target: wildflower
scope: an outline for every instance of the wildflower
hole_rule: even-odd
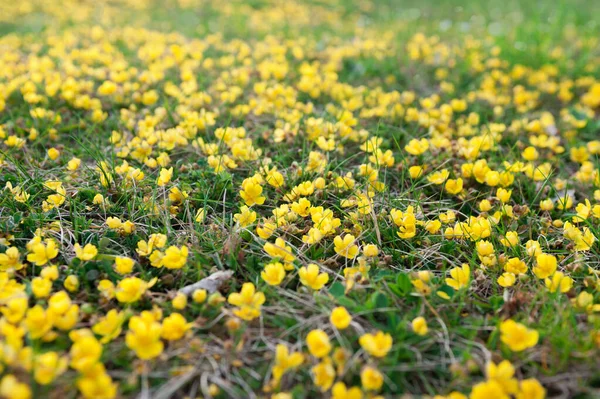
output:
[[[99,361],[102,353],[102,344],[93,337],[91,336],[87,336],[79,338],[75,341],[71,348],[70,353],[71,360],[69,365],[74,369],[83,372],[87,371]]]
[[[331,363],[331,359],[325,358],[319,363],[311,368],[311,372],[313,376],[313,380],[315,385],[323,392],[328,390],[333,384],[336,375],[334,367]]]
[[[323,330],[317,329],[309,332],[306,338],[306,341],[310,354],[317,358],[322,358],[326,356],[330,353],[331,349],[331,344],[327,335]]]
[[[192,298],[195,303],[202,303],[206,300],[207,296],[207,291],[204,289],[196,289],[192,294]]]
[[[119,302],[126,303],[132,303],[138,301],[146,291],[146,290],[154,285],[155,280],[151,280],[150,282],[146,282],[136,277],[129,277],[120,281],[117,286],[115,293],[116,297]]]
[[[537,331],[529,329],[521,324],[509,319],[501,323],[500,327],[501,337],[500,336],[501,341],[507,345],[512,351],[519,352],[536,345],[538,341],[539,335]]]
[[[161,258],[160,265],[168,269],[180,269],[186,264],[189,251],[187,246],[185,245],[179,248],[175,246],[171,246],[165,250],[164,256]]]
[[[516,280],[516,278],[515,274],[509,272],[505,272],[499,277],[497,281],[499,285],[506,288],[509,287],[513,286]]]
[[[544,399],[546,396],[546,392],[545,388],[541,385],[539,381],[533,378],[522,380],[519,384],[519,389],[516,395],[516,399]]]
[[[315,264],[312,263],[305,267],[301,267],[298,271],[298,274],[300,278],[300,282],[304,285],[314,290],[320,290],[329,280],[329,276],[326,272],[320,273],[319,267]]]
[[[68,275],[64,282],[64,287],[70,292],[75,292],[78,290],[79,286],[79,279],[74,275]]]
[[[564,273],[557,271],[550,277],[544,280],[545,284],[549,291],[553,293],[557,291],[564,293],[570,291],[573,285],[573,279],[569,277],[564,275]]]
[[[267,264],[264,269],[261,273],[261,277],[267,284],[275,286],[281,284],[286,275],[284,267],[280,262],[272,262]]]
[[[250,179],[246,179],[242,185],[242,191],[240,191],[240,195],[244,201],[247,206],[250,207],[256,204],[261,205],[263,204],[266,198],[263,196],[261,196],[263,189],[261,185],[253,179],[251,177]]]
[[[122,326],[125,320],[125,316],[123,312],[119,312],[117,309],[112,309],[92,327],[92,331],[96,334],[102,336],[100,340],[101,344],[105,344],[113,340],[119,336],[122,330]]]
[[[361,372],[361,383],[363,388],[368,391],[379,391],[383,385],[383,376],[380,371],[370,366],[365,366]]]
[[[182,310],[187,306],[187,296],[180,292],[175,295],[175,296],[172,301],[172,304],[175,309]]]
[[[254,284],[248,282],[243,284],[242,288],[239,293],[231,293],[228,298],[228,303],[238,307],[232,312],[241,319],[249,321],[254,319],[260,315],[260,309],[265,300],[264,292],[256,292]]]
[[[411,323],[412,328],[414,332],[418,335],[423,336],[427,334],[428,330],[427,322],[426,322],[425,318],[421,317],[416,317],[418,318],[413,319]]]
[[[533,273],[540,279],[544,279],[552,275],[556,271],[557,267],[557,260],[555,256],[542,253],[536,256],[536,264],[533,269]]]
[[[51,351],[36,356],[33,363],[34,377],[36,382],[42,385],[47,385],[51,383],[59,376],[65,372],[68,362],[66,357],[61,357],[55,352]]]
[[[476,384],[473,388],[471,393],[468,399],[487,399],[491,398],[498,399],[510,399],[510,396],[504,393],[504,389],[498,382],[494,380],[490,380]]]
[[[28,254],[27,259],[29,262],[33,263],[37,266],[42,266],[46,264],[51,260],[55,258],[58,254],[58,249],[55,240],[48,240],[44,243],[37,237],[30,241],[27,245],[27,247],[30,253]]]
[[[470,268],[468,264],[464,264],[460,267],[456,267],[450,270],[450,278],[446,278],[446,284],[455,289],[455,290],[459,290],[468,286],[470,278]]]
[[[95,258],[98,252],[97,248],[92,244],[88,243],[82,248],[77,242],[74,247],[75,252],[77,257],[78,258],[83,261],[87,261],[91,260]]]
[[[498,382],[502,386],[505,393],[508,394],[515,394],[518,389],[518,383],[514,376],[515,370],[512,364],[508,360],[504,360],[498,364],[492,363],[494,362],[489,362],[486,367],[486,373],[488,380]]]
[[[26,384],[18,381],[16,377],[10,374],[6,374],[0,381],[0,396],[9,399],[29,399],[32,397],[32,393],[30,387]]]
[[[243,228],[247,227],[255,222],[257,217],[256,212],[252,211],[245,205],[240,207],[240,213],[236,213],[234,216],[234,220]]]
[[[164,168],[163,167],[160,171],[159,176],[157,179],[157,185],[160,187],[164,186],[170,182],[173,174],[173,169],[172,167],[168,169]]]
[[[330,321],[337,329],[342,330],[346,328],[350,325],[352,318],[348,312],[345,307],[337,307],[332,310],[330,317]]]
[[[173,313],[164,319],[162,325],[162,338],[168,341],[172,341],[181,339],[185,334],[192,326],[192,323],[187,323],[185,319],[181,314],[177,313]]]
[[[350,259],[354,259],[357,255],[359,251],[359,247],[355,243],[355,237],[350,234],[346,234],[342,240],[342,236],[336,236],[334,240],[335,250],[337,254]]]
[[[120,274],[123,275],[131,273],[133,269],[135,263],[133,259],[127,257],[123,257],[119,256],[115,258],[115,271]]]
[[[277,237],[274,244],[269,242],[265,243],[263,248],[267,254],[273,258],[277,258],[286,263],[290,263],[294,261],[295,257],[292,252],[291,247],[287,245],[285,241],[281,237]]]
[[[294,352],[290,353],[288,348],[282,344],[278,344],[276,347],[275,359],[275,363],[273,367],[273,378],[275,382],[275,385],[278,385],[283,375],[289,370],[296,368],[301,365],[304,361],[304,355],[299,352]]]
[[[375,334],[368,333],[363,335],[359,338],[359,342],[362,348],[371,355],[377,357],[385,357],[390,350],[391,349],[393,340],[390,334],[384,333],[381,331],[379,331]]]
[[[146,360],[154,358],[158,356],[163,352],[164,346],[161,340],[162,328],[161,324],[148,312],[144,312],[139,316],[133,316],[129,321],[129,330],[126,335],[126,345],[135,352],[140,359]]]

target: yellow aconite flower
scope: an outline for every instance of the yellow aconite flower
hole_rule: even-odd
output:
[[[158,356],[163,352],[164,346],[161,340],[162,328],[161,324],[148,312],[144,312],[139,316],[133,316],[129,321],[129,330],[126,335],[126,345],[135,352],[139,358],[145,360],[154,358]]]
[[[336,236],[334,239],[335,252],[340,255],[349,259],[354,259],[357,255],[359,251],[359,247],[355,243],[355,237],[350,234],[346,234],[343,239],[341,236]]]
[[[500,327],[501,337],[500,336],[501,341],[509,347],[511,351],[519,352],[536,345],[538,341],[539,335],[537,331],[528,328],[521,324],[509,319],[501,323]]]
[[[329,276],[326,272],[321,273],[318,265],[310,263],[307,267],[301,267],[298,271],[300,281],[303,285],[308,287],[314,290],[320,290],[329,280]]]
[[[413,319],[411,323],[412,328],[414,332],[418,335],[423,336],[427,334],[428,330],[427,322],[426,321],[424,317],[418,317],[414,319]]]
[[[88,261],[94,259],[98,253],[97,247],[90,243],[86,244],[83,248],[77,243],[74,245],[74,249],[77,257],[78,258],[83,261]]]
[[[470,268],[468,264],[464,264],[460,267],[456,267],[450,270],[450,278],[446,278],[446,284],[456,290],[459,290],[468,286],[470,278]]]
[[[256,292],[255,285],[249,282],[243,284],[242,288],[239,293],[231,293],[228,298],[228,303],[237,307],[233,312],[238,317],[245,320],[252,320],[259,316],[260,316],[260,309],[265,300],[264,292]]]
[[[359,338],[359,342],[362,348],[368,353],[373,356],[380,358],[386,356],[390,350],[392,346],[393,341],[391,335],[387,333],[383,333],[382,331],[379,331],[375,334],[367,333],[363,335]]]
[[[322,358],[326,356],[330,353],[331,349],[331,344],[329,338],[323,330],[317,329],[309,332],[306,338],[306,341],[310,354],[317,358]]]
[[[345,307],[337,307],[332,310],[330,317],[330,321],[337,329],[342,330],[348,327],[352,321],[352,317],[348,312]]]
[[[556,271],[557,267],[557,260],[555,256],[547,254],[542,253],[536,256],[536,263],[533,269],[533,273],[540,279],[544,279],[552,275]]]

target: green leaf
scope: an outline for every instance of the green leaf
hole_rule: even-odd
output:
[[[334,282],[329,289],[329,293],[336,298],[338,298],[344,296],[345,292],[345,290],[344,285],[339,282]]]

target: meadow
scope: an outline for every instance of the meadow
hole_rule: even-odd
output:
[[[0,0],[0,398],[75,398],[334,398],[536,399],[600,397],[600,23],[600,2],[579,0],[532,1],[368,0]]]

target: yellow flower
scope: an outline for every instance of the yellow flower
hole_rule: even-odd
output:
[[[363,252],[364,256],[369,257],[374,257],[378,256],[379,252],[379,251],[376,245],[372,244],[368,244],[363,247]]]
[[[123,257],[119,256],[115,258],[115,270],[118,273],[123,275],[131,273],[133,269],[135,262],[133,259],[127,257]]]
[[[192,326],[192,323],[187,323],[185,318],[181,314],[177,313],[173,313],[163,320],[162,327],[162,338],[169,341],[180,340],[185,334]]]
[[[47,385],[52,382],[66,370],[68,362],[66,357],[61,357],[55,352],[50,351],[35,357],[33,362],[34,378],[36,382],[42,385]]]
[[[564,273],[558,271],[553,274],[551,278],[545,278],[545,284],[549,291],[553,293],[557,291],[557,290],[563,293],[569,292],[573,285],[573,279],[569,277],[564,275]]]
[[[359,342],[362,348],[371,355],[380,358],[386,356],[390,350],[392,346],[393,341],[391,336],[387,333],[383,333],[382,331],[379,331],[375,334],[367,333],[363,335],[359,338]]]
[[[47,150],[47,154],[50,159],[54,161],[55,160],[60,156],[60,151],[57,149],[53,147]]]
[[[459,179],[448,179],[445,184],[445,190],[450,194],[454,195],[458,194],[462,191],[463,187],[463,182],[462,178],[457,178]]]
[[[500,336],[501,341],[507,345],[512,351],[519,352],[536,345],[538,341],[539,335],[537,331],[528,328],[521,324],[509,319],[501,323],[500,327],[501,337]]]
[[[514,376],[515,369],[508,360],[504,360],[496,365],[495,363],[489,362],[486,367],[486,373],[488,380],[492,380],[497,382],[501,385],[503,389],[506,394],[513,394],[517,392],[518,387],[518,383]]]
[[[332,310],[330,317],[330,321],[337,329],[342,330],[347,328],[350,324],[352,320],[351,316],[348,312],[345,307],[337,307]]]
[[[125,316],[123,312],[119,312],[117,309],[112,309],[92,327],[92,331],[96,334],[102,336],[100,341],[102,344],[106,344],[119,336],[122,330],[122,326],[125,320]]]
[[[347,388],[343,382],[339,381],[332,386],[331,393],[331,399],[363,399],[363,394],[360,387],[355,387]]]
[[[278,258],[285,263],[290,263],[295,260],[295,256],[293,255],[291,247],[287,245],[285,241],[280,237],[278,237],[274,244],[267,242],[265,243],[263,248],[267,254],[273,258]]]
[[[280,262],[273,262],[266,265],[264,269],[261,273],[261,277],[267,284],[275,286],[279,285],[282,282],[286,275],[284,267]]]
[[[45,279],[41,277],[35,277],[31,282],[31,288],[33,293],[36,298],[44,298],[48,297],[52,289],[52,281]]]
[[[426,322],[425,318],[421,317],[416,317],[418,318],[413,319],[411,323],[412,328],[414,332],[418,335],[423,336],[427,334],[428,330],[427,322]]]
[[[424,138],[419,140],[418,139],[414,139],[410,140],[408,144],[404,147],[406,151],[410,154],[415,155],[420,155],[422,154],[429,149],[429,143],[427,139]]]
[[[204,221],[206,213],[204,208],[198,208],[195,215],[195,220],[197,223],[201,223]]]
[[[117,286],[115,293],[117,300],[122,303],[132,303],[138,301],[146,291],[149,288],[154,285],[154,281],[148,282],[148,283],[136,277],[129,277],[120,281]]]
[[[355,237],[351,234],[346,234],[342,240],[342,236],[336,236],[334,239],[335,252],[339,255],[345,257],[349,259],[354,259],[357,255],[359,251],[359,247],[355,243]]]
[[[30,388],[27,384],[19,382],[16,377],[10,374],[6,374],[0,381],[0,396],[9,399],[29,399],[33,396]]]
[[[40,305],[36,305],[28,310],[26,315],[25,322],[25,327],[26,327],[30,337],[33,339],[37,339],[42,337],[52,329],[54,321],[54,317],[53,313],[49,311],[45,311]]]
[[[228,303],[238,307],[232,312],[237,316],[242,319],[250,321],[260,316],[260,309],[265,300],[264,292],[257,292],[253,283],[248,282],[243,284],[242,288],[239,293],[231,293],[228,298]]]
[[[97,362],[94,366],[79,378],[77,379],[76,384],[82,395],[85,399],[111,399],[116,397],[117,391],[117,384],[113,382],[111,377],[107,374],[103,364]]]
[[[299,352],[294,352],[290,353],[287,347],[281,343],[276,346],[275,363],[272,370],[275,386],[279,385],[279,383],[282,377],[287,371],[291,369],[296,368],[301,365],[304,361],[304,355]]]
[[[331,349],[331,344],[328,335],[324,331],[319,329],[316,329],[309,332],[306,338],[306,341],[310,354],[317,358],[322,358],[326,356],[330,353]]]
[[[502,386],[498,382],[494,380],[489,380],[491,381],[482,382],[474,386],[470,395],[468,399],[510,399],[510,396],[505,393]]]
[[[519,389],[516,395],[516,399],[544,399],[546,396],[546,391],[544,387],[537,380],[533,378],[529,378],[521,381],[519,385]]]
[[[314,384],[323,392],[327,391],[333,384],[336,375],[335,370],[329,358],[325,358],[323,361],[312,367],[311,370],[313,377]]]
[[[91,260],[95,258],[98,252],[97,248],[92,244],[90,243],[87,244],[82,248],[77,242],[74,247],[75,253],[76,253],[76,257],[83,261],[87,261]]]
[[[185,245],[179,248],[175,246],[171,246],[165,250],[164,255],[161,259],[160,264],[168,269],[180,269],[186,264],[189,251],[187,246]]]
[[[162,328],[161,324],[155,320],[151,313],[147,312],[142,312],[141,316],[133,316],[129,322],[129,330],[126,335],[126,345],[135,352],[140,359],[146,360],[154,358],[158,356],[163,352],[164,346],[161,340]]]
[[[470,268],[468,264],[464,264],[460,267],[456,267],[450,270],[450,278],[446,278],[446,284],[456,290],[459,290],[468,286],[470,278]]]
[[[85,372],[95,365],[100,359],[102,352],[102,345],[92,336],[83,336],[75,341],[71,347],[70,354],[71,360],[70,365],[72,368],[81,372]]]
[[[360,377],[361,377],[361,383],[363,388],[368,391],[379,391],[383,385],[383,376],[381,372],[371,366],[367,366],[362,369]]]
[[[184,309],[187,305],[187,296],[180,292],[175,295],[175,296],[172,301],[172,304],[174,308],[180,310]]]
[[[509,272],[505,272],[499,277],[497,281],[499,285],[506,288],[509,287],[513,286],[516,281],[516,277],[515,274]]]
[[[199,304],[204,302],[206,300],[207,296],[207,291],[204,289],[196,289],[192,294],[192,298],[194,302]]]
[[[256,204],[261,205],[263,204],[266,198],[263,196],[261,196],[263,189],[261,185],[252,178],[244,180],[240,194],[246,205],[250,207]]]
[[[315,264],[310,263],[307,267],[302,267],[298,270],[298,274],[300,279],[301,284],[310,288],[314,290],[320,290],[329,280],[329,276],[326,272],[320,273],[319,267]]]
[[[557,267],[557,260],[555,256],[542,253],[536,256],[536,264],[533,268],[534,274],[540,279],[544,279],[552,275],[556,271]]]
[[[234,216],[234,220],[243,228],[248,226],[252,224],[256,221],[257,216],[256,212],[250,210],[247,205],[245,205],[240,207],[240,213],[236,213]]]
[[[157,185],[160,187],[164,186],[170,182],[173,174],[173,167],[172,167],[168,169],[162,167],[159,173],[159,177],[157,179]]]
[[[2,254],[0,254],[0,271],[7,271],[12,270],[16,271],[21,270],[24,266],[20,261],[20,256],[18,248],[14,247],[10,247]]]
[[[64,287],[70,292],[75,292],[78,290],[79,286],[79,281],[76,275],[68,275],[64,282]]]
[[[29,252],[27,259],[29,262],[34,264],[38,266],[42,266],[46,264],[51,260],[55,258],[58,254],[58,249],[55,240],[47,240],[44,244],[39,237],[36,237],[27,244],[27,248]]]

